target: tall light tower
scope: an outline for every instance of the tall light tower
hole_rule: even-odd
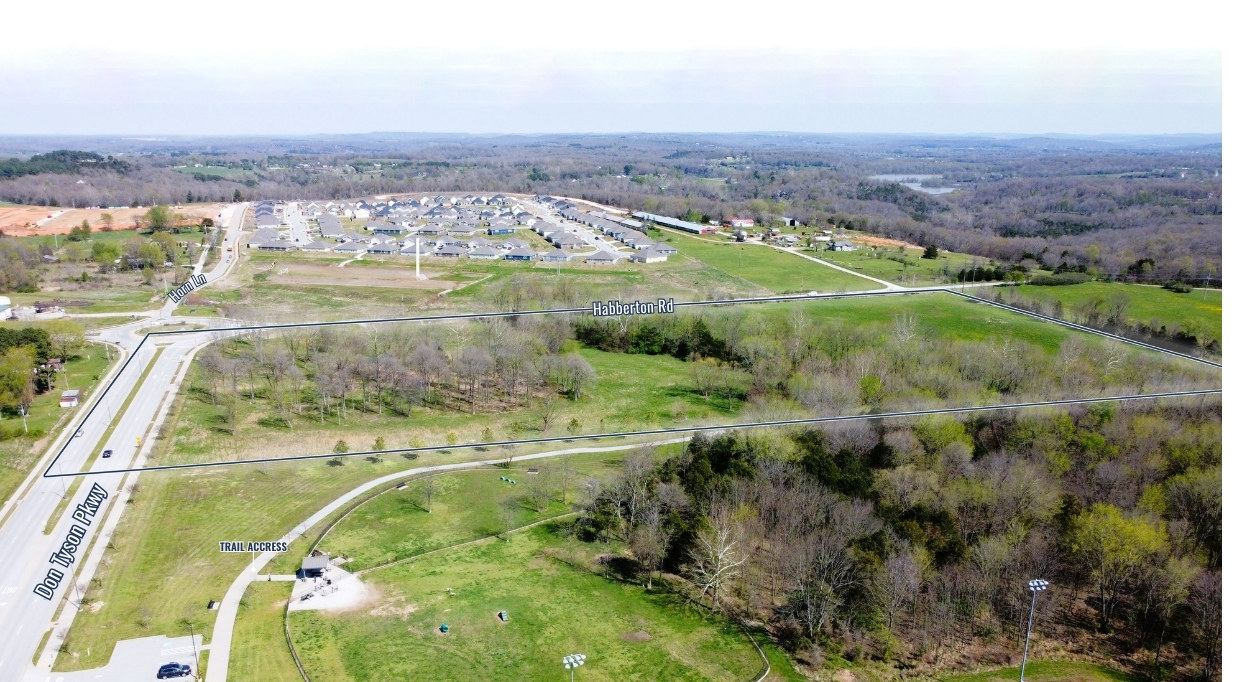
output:
[[[420,267],[420,238],[418,234],[415,243],[415,276],[417,280],[421,280]]]
[[[1027,663],[1027,655],[1033,621],[1035,606],[1038,593],[1045,590],[1048,586],[1048,581],[1041,579],[1029,580],[1028,588],[1032,593],[1030,612],[1026,632],[1026,638],[1019,681],[1024,682],[1025,666]]]
[[[584,664],[586,656],[582,654],[574,654],[563,657],[563,664],[566,669],[570,670],[570,680],[573,682],[575,669]]]

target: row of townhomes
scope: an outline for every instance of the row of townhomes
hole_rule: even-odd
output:
[[[535,204],[497,194],[493,196],[443,196],[369,201],[311,203],[303,205],[301,216],[308,221],[309,241],[303,243],[292,237],[286,220],[259,222],[260,205],[256,230],[246,246],[264,251],[307,251],[359,255],[367,254],[415,256],[419,247],[421,257],[524,261],[581,262],[612,265],[626,260],[637,263],[660,263],[676,252],[672,246],[649,239],[641,222],[603,212],[581,212],[568,202],[542,201],[547,198],[534,197]],[[516,236],[518,230],[531,230],[547,243],[543,246]]]

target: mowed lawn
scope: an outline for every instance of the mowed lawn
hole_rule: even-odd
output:
[[[221,553],[217,543],[224,540],[275,540],[331,500],[366,480],[423,464],[395,457],[376,463],[352,459],[334,468],[323,463],[301,463],[189,472],[152,472],[142,476],[87,594],[88,608],[77,615],[64,653],[58,656],[55,670],[76,670],[106,665],[118,640],[166,634],[176,636],[187,630],[186,620],[195,623],[196,632],[210,633],[217,612],[205,610],[209,599],[220,600],[232,581],[247,565],[251,555]],[[307,550],[306,542],[291,547],[294,555]]]
[[[1139,682],[1140,678],[1130,674],[1094,664],[1088,663],[1056,661],[1029,662],[1026,668],[1026,678],[1032,682]],[[942,682],[1013,682],[1019,678],[1020,672],[1019,666],[1015,666],[987,672],[940,677]]]
[[[1012,291],[1026,298],[1051,306],[1057,301],[1062,303],[1066,316],[1071,317],[1083,304],[1100,299],[1107,300],[1118,294],[1128,295],[1127,317],[1131,322],[1151,324],[1153,320],[1165,325],[1169,331],[1184,330],[1190,325],[1199,324],[1210,330],[1216,340],[1222,342],[1222,290],[1197,290],[1186,293],[1178,293],[1154,286],[1101,282],[1089,282],[1081,284],[1062,286],[1044,286],[1026,285],[1012,288]]]
[[[564,654],[585,653],[587,663],[576,672],[578,681],[666,680],[751,680],[763,664],[746,636],[729,620],[660,590],[646,592],[641,586],[613,581],[581,568],[606,546],[559,538],[547,525],[512,535],[507,542],[494,540],[442,553],[369,574],[365,579],[377,592],[374,601],[349,612],[335,614],[303,611],[291,613],[291,628],[297,651],[311,678],[319,682],[411,680],[562,680],[567,673],[560,664]],[[506,609],[510,622],[504,623],[495,614]],[[441,622],[450,625],[448,634],[436,632]],[[565,562],[570,554],[580,555],[573,566]]]
[[[505,524],[502,503],[516,501],[517,511],[512,527],[519,527],[569,512],[588,476],[603,476],[621,453],[608,460],[604,455],[578,455],[569,457],[569,472],[563,503],[561,499],[560,470],[563,463],[559,458],[519,463],[511,472],[495,468],[425,477],[408,482],[408,488],[390,490],[354,510],[329,533],[318,547],[332,555],[353,559],[344,567],[355,571],[503,532]],[[539,513],[523,499],[536,476],[525,472],[530,467],[550,469],[554,496],[548,508]],[[426,510],[425,483],[432,479],[436,490],[432,498],[432,510]],[[501,480],[505,475],[517,484]]]
[[[289,652],[285,638],[282,619],[285,606],[292,593],[292,582],[265,582],[252,582],[245,593],[238,610],[232,636],[230,668],[228,682],[302,682],[302,678]]]
[[[879,284],[800,257],[758,244],[716,243],[684,236],[665,229],[663,237],[683,254],[701,261],[734,277],[740,278],[776,293],[816,291],[825,293],[868,290],[880,288]]]
[[[57,657],[56,671],[86,669],[106,665],[118,640],[184,632],[190,620],[198,632],[210,633],[217,612],[205,610],[208,600],[221,600],[232,581],[246,568],[251,555],[219,552],[220,540],[275,540],[339,495],[366,481],[398,471],[477,458],[499,456],[497,452],[460,451],[454,454],[430,453],[415,461],[396,456],[372,462],[362,458],[349,458],[337,467],[321,461],[185,472],[154,472],[143,475],[85,599],[88,608],[76,616],[65,651]],[[275,573],[293,573],[315,539],[338,515],[333,515],[320,526],[312,527],[267,569]],[[575,455],[570,460],[578,476],[605,475],[627,454],[623,452]],[[479,520],[471,516],[457,530],[452,520],[456,515],[447,513],[448,537],[472,537]],[[525,472],[519,467],[494,472],[523,482]],[[489,489],[512,497],[521,494],[520,485]],[[439,501],[450,506],[456,498],[448,497]],[[555,460],[545,460],[543,466],[556,464]]]

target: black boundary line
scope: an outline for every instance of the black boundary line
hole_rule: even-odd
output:
[[[730,424],[711,425],[585,435],[579,436],[560,436],[493,442],[362,451],[339,454],[335,453],[203,463],[182,464],[71,473],[45,474],[46,478],[59,478],[153,471],[193,469],[227,466],[275,463],[339,458],[480,448],[609,439],[633,437],[802,425],[823,423],[1003,410],[1016,410],[1040,407],[1212,395],[1222,394],[1222,389],[1199,390],[1120,396],[1085,398],[965,407],[942,408],[884,413],[876,413]]]
[[[946,289],[951,293],[963,298],[1066,327],[1072,329],[1100,336],[1143,348],[1204,364],[1213,367],[1222,369],[1222,365],[1205,359],[1153,345],[1086,326],[1081,325],[1057,318],[1048,316],[994,301],[975,296],[953,289]]]
[[[787,302],[882,296],[892,296],[946,292],[974,302],[981,303],[1066,327],[1222,369],[1220,364],[1055,318],[1001,304],[964,293],[949,287],[929,287],[924,288],[816,294],[804,294],[707,301],[674,302],[674,307],[714,307],[754,303]],[[486,313],[464,313],[434,316],[362,319],[335,321],[278,324],[148,332],[134,352],[104,390],[100,398],[82,418],[74,430],[74,434],[82,428],[129,364],[152,336],[238,332],[317,327],[412,322],[430,322],[517,317],[557,314],[574,314],[592,312],[592,307],[572,308]],[[58,477],[50,471],[72,442],[72,435],[63,445],[44,472],[43,477]]]

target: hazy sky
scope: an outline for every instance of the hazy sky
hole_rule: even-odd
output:
[[[1068,2],[1004,10],[1003,3],[876,3],[843,7],[833,3],[684,3],[644,1],[589,11],[580,3],[472,2],[435,8],[374,2],[248,3],[224,0],[193,13],[154,3],[21,3],[9,24],[47,27],[46,31],[8,32],[0,45],[0,134],[297,134],[385,131],[471,132],[764,131],[954,133],[1221,133],[1221,53],[1199,3],[1178,18],[1175,4]]]

